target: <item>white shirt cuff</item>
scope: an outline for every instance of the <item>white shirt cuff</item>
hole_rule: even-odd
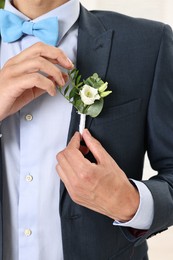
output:
[[[136,229],[147,230],[149,229],[152,223],[154,214],[154,203],[152,195],[150,191],[144,183],[139,181],[134,180],[130,180],[133,181],[137,188],[139,192],[140,198],[140,203],[137,211],[135,215],[130,221],[126,222],[120,222],[115,220],[113,224],[125,227],[131,227]]]

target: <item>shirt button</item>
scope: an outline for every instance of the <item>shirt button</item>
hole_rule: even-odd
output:
[[[32,182],[33,178],[33,176],[31,175],[27,175],[25,178],[27,182]]]
[[[28,237],[31,236],[32,232],[30,229],[25,229],[24,234],[26,234],[24,235]]]
[[[25,120],[27,121],[31,121],[33,118],[34,117],[30,114],[26,114],[28,115],[25,115]]]

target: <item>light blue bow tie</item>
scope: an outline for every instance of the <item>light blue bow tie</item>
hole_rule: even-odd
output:
[[[27,21],[12,13],[8,11],[1,9],[0,12],[0,27],[2,40],[5,42],[13,42],[21,38],[22,36],[27,35],[33,35],[37,37],[43,42],[51,45],[56,46],[58,39],[58,21],[57,17],[52,17],[42,20],[38,22],[34,23],[30,21]]]

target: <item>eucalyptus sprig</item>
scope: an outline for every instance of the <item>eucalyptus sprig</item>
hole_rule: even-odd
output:
[[[69,72],[69,77],[71,85],[69,84],[65,89],[60,87],[58,88],[62,95],[77,109],[78,113],[88,115],[92,117],[97,117],[100,113],[102,110],[104,102],[104,98],[113,92],[111,91],[107,91],[108,83],[103,81],[98,75],[99,74],[95,73],[91,76],[89,77],[85,80],[81,80],[82,76],[79,74],[79,70],[75,69],[73,69],[73,70]]]

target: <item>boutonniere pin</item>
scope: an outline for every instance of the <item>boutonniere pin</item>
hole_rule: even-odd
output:
[[[99,115],[103,108],[104,102],[104,98],[113,92],[107,90],[108,86],[108,82],[103,82],[101,78],[99,77],[97,73],[95,73],[91,76],[89,77],[85,80],[81,80],[81,75],[79,75],[79,71],[77,69],[73,69],[73,70],[69,72],[69,82],[72,84],[68,84],[66,88],[62,88],[60,87],[58,88],[60,92],[69,102],[73,104],[80,116],[79,133],[80,131],[81,135],[85,127],[86,116],[96,117]]]

